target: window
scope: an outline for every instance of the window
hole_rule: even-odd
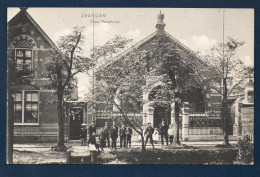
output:
[[[16,66],[17,70],[31,70],[32,68],[32,50],[24,49],[16,49],[16,64],[17,64]]]
[[[248,99],[247,97],[248,103],[254,103],[254,91],[248,91]]]
[[[21,92],[16,92],[13,94],[14,102],[14,123],[21,124],[38,124],[38,92],[36,91],[19,91]]]

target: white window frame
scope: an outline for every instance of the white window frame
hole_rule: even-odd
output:
[[[20,123],[14,123],[14,125],[39,125],[39,101],[40,103],[39,98],[40,98],[39,94],[39,91],[37,90],[21,90],[18,92],[22,92],[22,122]],[[38,116],[37,118],[38,122],[36,123],[26,123],[24,122],[25,116],[25,93],[28,92],[37,92],[38,98],[38,102],[37,100],[38,104],[36,105],[38,105],[37,116]]]

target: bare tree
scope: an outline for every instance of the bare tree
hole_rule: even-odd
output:
[[[70,90],[76,75],[87,70],[90,67],[91,63],[89,59],[85,57],[83,57],[82,46],[84,39],[83,33],[84,27],[75,27],[71,34],[60,37],[58,44],[58,49],[50,52],[50,57],[48,61],[45,66],[47,73],[47,77],[51,79],[48,87],[56,90],[57,99],[58,121],[58,141],[56,149],[58,151],[64,151],[66,148],[64,144],[64,98],[68,90]]]
[[[236,52],[238,48],[242,46],[245,43],[229,37],[226,43],[219,43],[206,52],[204,56],[208,63],[212,65],[217,73],[212,76],[212,73],[208,73],[207,84],[211,89],[222,96],[221,105],[221,116],[223,120],[223,130],[224,134],[223,145],[225,146],[229,146],[228,131],[228,127],[231,123],[231,119],[229,101],[229,97],[239,92],[244,89],[246,79],[253,73],[253,68],[249,67],[245,67],[242,61],[236,56]]]

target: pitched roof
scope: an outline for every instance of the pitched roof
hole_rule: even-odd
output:
[[[39,32],[44,38],[53,48],[57,48],[56,44],[54,43],[44,31],[38,24],[31,16],[26,10],[28,9],[21,9],[20,12],[17,13],[8,23],[8,25],[12,23],[14,21],[21,16],[23,16],[23,15],[27,17],[27,18]]]
[[[141,48],[148,43],[154,39],[155,39],[158,34],[158,33],[163,34],[167,37],[185,52],[185,53],[193,55],[200,63],[207,67],[211,66],[210,65],[210,63],[206,62],[205,59],[204,59],[196,54],[195,52],[186,46],[178,40],[171,35],[165,31],[161,31],[158,30],[154,32],[153,33],[142,40],[138,42],[132,46],[115,57],[115,58],[112,62],[108,63],[104,66],[104,68],[108,67],[111,65],[113,65],[120,61],[121,58],[126,55],[132,51],[136,49],[140,49]],[[97,71],[102,71],[103,68],[98,68]]]

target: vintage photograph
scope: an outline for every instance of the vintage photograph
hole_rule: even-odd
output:
[[[254,165],[254,9],[160,8],[17,8],[7,8],[7,114],[6,155],[8,164],[151,164],[165,164],[242,165]]]

